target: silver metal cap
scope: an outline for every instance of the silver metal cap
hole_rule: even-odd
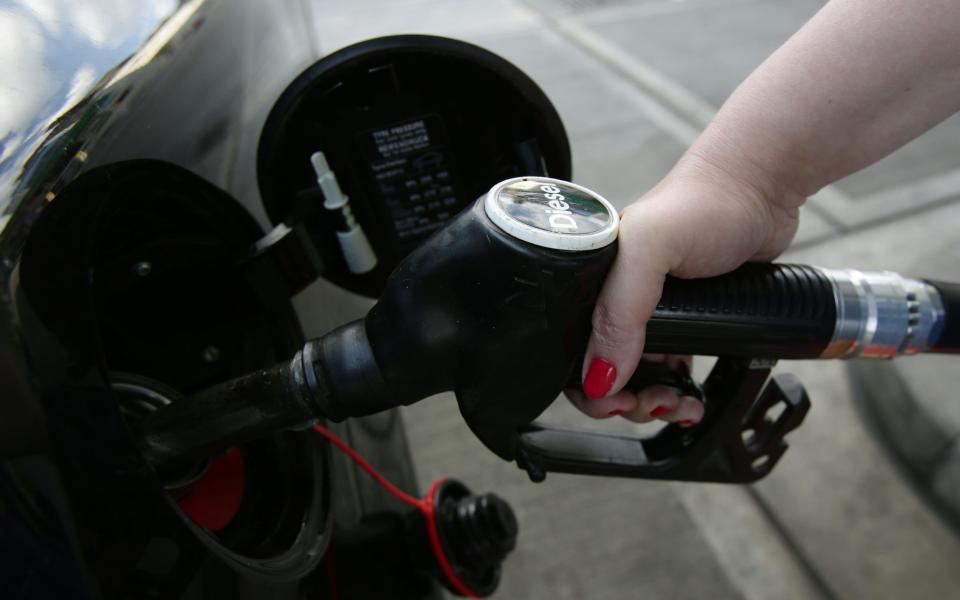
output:
[[[502,230],[519,239],[543,247],[566,251],[587,251],[603,247],[617,240],[619,217],[613,205],[601,196],[584,187],[568,182],[551,178],[530,176],[506,180],[494,186],[486,196],[485,209],[487,216]]]

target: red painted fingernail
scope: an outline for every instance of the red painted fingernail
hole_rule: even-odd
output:
[[[607,413],[611,416],[616,416],[624,413],[625,412],[621,409],[615,409]]]
[[[684,427],[688,427],[697,423],[697,421],[693,419],[686,419],[688,420],[684,420],[677,422],[677,424]]]
[[[655,418],[663,415],[672,411],[668,406],[661,405],[654,408],[649,414],[650,416]]]
[[[603,398],[609,391],[616,377],[616,368],[612,363],[600,358],[594,358],[591,362],[584,380],[583,386],[583,390],[586,395],[593,399]]]

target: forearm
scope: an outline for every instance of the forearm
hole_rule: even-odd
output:
[[[830,183],[879,160],[960,109],[960,2],[955,0],[832,0],[737,88],[687,155],[687,162],[706,161],[761,188],[760,194],[792,204]]]
[[[585,365],[591,402],[580,401],[581,409],[595,417],[621,412],[636,422],[658,417],[681,422],[699,419],[703,412],[699,403],[618,393],[633,371],[643,350],[646,323],[659,301],[665,274],[701,278],[724,273],[751,259],[772,259],[788,245],[797,227],[800,204],[821,187],[873,163],[960,109],[960,0],[833,0],[750,76],[727,101],[704,132],[662,182],[622,213],[619,253],[597,301]],[[668,417],[653,410],[671,408]]]

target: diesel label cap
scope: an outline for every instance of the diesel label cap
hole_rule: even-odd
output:
[[[485,209],[487,216],[501,229],[519,239],[546,248],[569,251],[584,251],[605,247],[617,238],[619,219],[616,210],[607,200],[587,188],[565,181],[543,177],[523,177],[506,180],[494,186],[486,196]]]

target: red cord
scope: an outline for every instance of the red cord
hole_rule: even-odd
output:
[[[331,432],[320,424],[315,424],[312,428],[327,439],[357,464],[392,495],[403,502],[419,509],[422,507],[422,501],[406,493],[398,488],[383,476],[358,453],[345,442]]]
[[[434,499],[437,488],[444,482],[443,478],[438,479],[433,482],[424,498],[418,499],[399,489],[382,475],[357,452],[342,440],[320,424],[316,424],[312,426],[316,432],[322,435],[345,454],[387,491],[401,501],[420,510],[426,520],[428,536],[433,553],[441,571],[457,592],[464,596],[472,598],[483,598],[472,590],[459,578],[444,552],[435,518],[435,510]]]

